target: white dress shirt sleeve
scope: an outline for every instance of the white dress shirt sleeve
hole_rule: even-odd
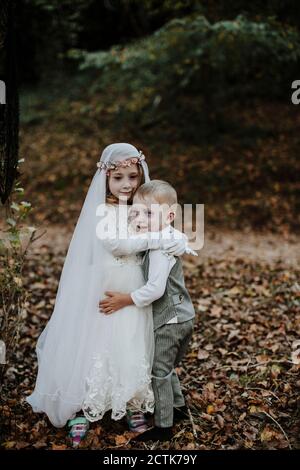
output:
[[[135,305],[139,307],[148,306],[158,299],[164,294],[166,287],[168,277],[172,268],[176,262],[176,260],[174,256],[167,255],[160,250],[151,250],[149,253],[149,269],[148,280],[146,284],[140,288],[131,293],[131,297]]]
[[[106,250],[113,254],[115,256],[130,255],[148,250],[148,249],[152,250],[161,248],[161,241],[150,232],[148,232],[137,234],[129,231],[125,233],[122,232],[122,237],[120,234],[116,217],[117,213],[114,209],[108,207],[108,211],[106,214],[106,220],[109,227],[109,230],[101,232],[101,240]],[[128,222],[124,221],[125,225]]]
[[[129,255],[145,251],[149,249],[154,250],[160,248],[160,241],[156,239],[152,239],[150,236],[150,232],[148,232],[146,237],[139,235],[133,236],[129,236],[125,239],[113,238],[107,238],[103,239],[103,243],[106,250],[110,252],[115,256]]]

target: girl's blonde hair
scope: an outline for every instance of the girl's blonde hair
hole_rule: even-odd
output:
[[[138,176],[138,184],[136,188],[133,192],[131,196],[128,200],[128,204],[132,204],[132,202],[134,195],[140,186],[144,183],[145,179],[143,170],[140,164],[137,164]],[[110,174],[108,174],[106,180],[106,203],[113,204],[118,204],[119,201],[117,197],[116,197],[110,192],[109,185],[109,180]]]

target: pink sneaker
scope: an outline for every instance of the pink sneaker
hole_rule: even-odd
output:
[[[147,421],[143,413],[138,411],[134,411],[128,410],[127,413],[127,421],[129,428],[130,431],[138,433],[142,433],[148,430],[149,428]]]
[[[68,427],[70,427],[69,436],[71,438],[73,447],[77,447],[80,443],[86,436],[87,432],[89,428],[89,421],[84,417],[78,417],[76,418],[68,421]]]

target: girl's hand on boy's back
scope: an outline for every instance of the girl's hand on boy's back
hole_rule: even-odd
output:
[[[118,292],[106,291],[105,293],[108,297],[99,302],[99,311],[107,315],[111,314],[122,308],[129,305],[133,305],[134,303],[130,295],[131,294],[126,294]]]

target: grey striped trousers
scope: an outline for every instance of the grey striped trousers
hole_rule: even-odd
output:
[[[161,427],[171,427],[173,424],[173,417],[174,407],[182,407],[185,403],[178,377],[174,368],[177,367],[187,350],[193,331],[194,319],[181,323],[167,324],[162,326],[154,331],[155,347],[152,375],[152,384],[155,400],[155,406],[154,421],[156,426]]]

